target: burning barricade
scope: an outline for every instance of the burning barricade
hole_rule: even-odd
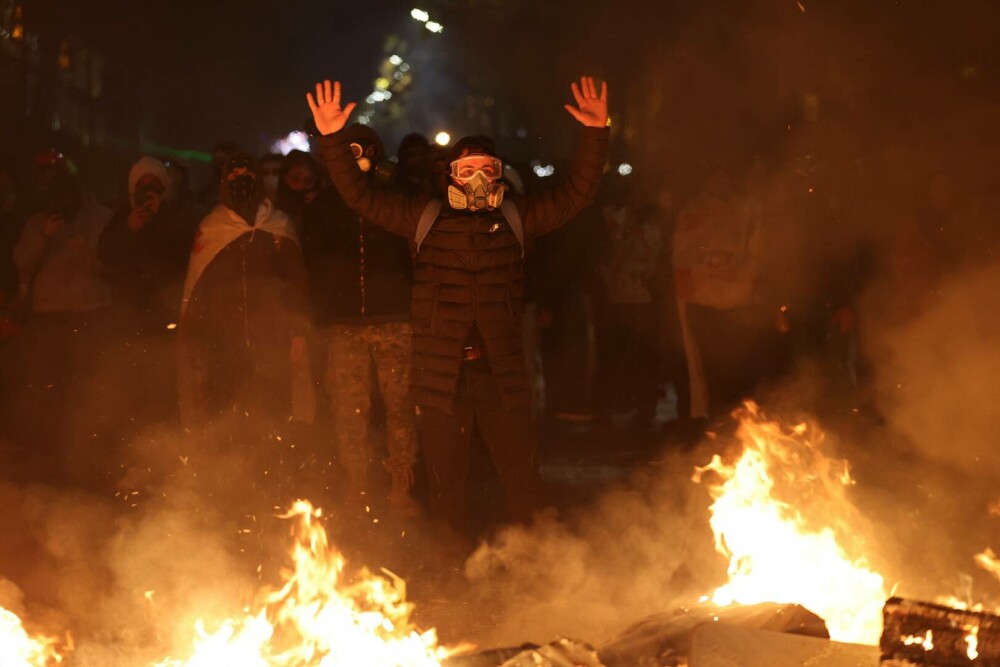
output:
[[[413,604],[407,601],[404,581],[389,572],[345,574],[345,557],[329,542],[320,511],[301,499],[283,516],[291,525],[292,549],[279,586],[264,591],[237,616],[197,621],[193,645],[172,648],[172,656],[134,667],[358,667],[647,667],[798,666],[824,667],[894,665],[1000,665],[1000,619],[983,612],[889,598],[885,581],[868,560],[862,529],[864,521],[848,496],[853,482],[846,462],[826,455],[821,434],[806,425],[787,428],[764,417],[756,406],[748,403],[740,413],[734,448],[695,471],[695,482],[705,485],[713,501],[709,509],[716,550],[728,561],[728,580],[696,604],[637,622],[598,648],[564,638],[543,646],[532,645],[474,653],[472,645],[442,646],[435,630],[420,630],[412,620]],[[0,607],[0,667],[48,667],[60,663],[72,665],[74,657],[50,638],[27,633],[18,616]],[[982,555],[976,560],[985,568],[994,562]]]

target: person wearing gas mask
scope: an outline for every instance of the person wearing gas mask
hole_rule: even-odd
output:
[[[322,173],[319,165],[308,153],[294,149],[285,156],[280,169],[276,192],[276,197],[272,199],[278,208],[289,215],[300,229],[305,208],[309,204],[314,201],[319,192],[319,184]]]
[[[384,406],[388,457],[382,464],[391,479],[390,505],[399,516],[410,517],[419,510],[410,493],[417,448],[412,406],[407,395],[410,360],[409,304],[412,270],[407,242],[377,226],[346,206],[335,189],[326,189],[305,209],[303,239],[312,290],[314,323],[320,331],[327,351],[325,356],[324,387],[328,402],[333,440],[347,475],[346,498],[356,506],[367,504],[374,451],[368,443],[368,427],[372,417],[372,398],[380,394]],[[352,155],[352,168],[368,182],[386,183],[386,171],[380,167],[385,153],[379,136],[367,126],[353,125],[343,131]]]
[[[542,503],[541,486],[536,467],[536,437],[530,408],[531,398],[521,343],[520,322],[524,284],[523,257],[536,238],[565,224],[595,197],[606,159],[609,139],[606,83],[599,91],[592,78],[585,78],[571,86],[577,105],[565,107],[582,125],[579,147],[564,184],[532,196],[506,198],[501,165],[492,142],[483,136],[460,139],[451,152],[448,190],[430,195],[408,195],[378,186],[356,169],[349,134],[342,130],[355,104],[341,105],[340,85],[326,81],[306,96],[321,137],[323,156],[332,180],[348,205],[374,223],[412,242],[415,260],[411,308],[413,332],[411,395],[416,407],[428,479],[431,514],[464,534],[467,530],[466,482],[470,466],[471,436],[476,425],[505,489],[508,510],[513,519],[525,522]]]
[[[306,275],[297,233],[290,219],[266,199],[254,159],[245,153],[236,153],[224,167],[220,184],[219,203],[200,224],[192,249],[181,302],[179,372],[180,407],[183,426],[193,431],[229,413],[244,417],[260,431],[272,431],[292,418],[307,422],[312,420],[314,405],[306,347],[308,290]]]

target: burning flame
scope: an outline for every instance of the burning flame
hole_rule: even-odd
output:
[[[722,482],[709,488],[714,501],[710,509],[716,550],[729,559],[729,582],[714,592],[711,599],[717,604],[798,603],[823,618],[833,640],[878,645],[882,627],[882,608],[887,597],[882,576],[871,570],[863,556],[849,557],[842,538],[856,510],[845,495],[845,487],[852,482],[845,462],[825,457],[804,424],[789,430],[765,420],[754,403],[748,403],[737,413],[740,423],[736,436],[744,448],[735,463],[728,464],[717,454],[708,465],[695,471],[696,483],[710,470],[720,476]]]
[[[436,631],[419,632],[410,622],[413,605],[405,601],[405,584],[388,571],[385,578],[364,572],[354,584],[344,581],[344,557],[329,545],[326,531],[318,521],[322,513],[307,501],[298,500],[283,518],[292,519],[295,543],[292,552],[293,568],[284,574],[284,586],[265,597],[259,609],[240,618],[224,620],[211,632],[201,620],[196,625],[197,640],[191,657],[184,660],[169,659],[154,667],[207,667],[221,665],[239,665],[249,667],[344,667],[362,664],[378,667],[440,667],[441,660],[458,651],[438,646]]]
[[[981,568],[1000,580],[1000,560],[990,547],[975,555],[974,560]]]
[[[975,660],[979,657],[978,646],[978,641],[979,625],[966,628],[968,633],[965,637],[967,648],[966,653],[969,660]]]
[[[21,619],[14,613],[0,606],[0,665],[7,667],[45,667],[62,661],[61,655],[55,649],[56,642],[54,638],[34,636],[29,635],[23,626]]]

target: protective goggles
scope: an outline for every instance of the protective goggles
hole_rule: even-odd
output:
[[[502,178],[503,172],[503,165],[500,159],[488,155],[479,154],[462,157],[450,163],[450,174],[452,178],[460,182],[470,179],[476,172],[481,171],[490,179],[494,180]]]

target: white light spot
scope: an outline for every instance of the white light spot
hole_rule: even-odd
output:
[[[424,26],[431,32],[439,34],[443,32],[443,25],[437,22],[431,21],[427,21]]]
[[[273,143],[271,147],[272,152],[277,152],[285,156],[293,150],[298,150],[306,152],[310,152],[310,144],[308,135],[300,131],[293,131],[286,136]]]
[[[540,161],[536,160],[532,162],[532,169],[536,176],[543,178],[551,176],[555,173],[555,166],[550,164],[546,165],[542,165]]]
[[[394,66],[400,66],[403,62],[401,57],[395,54],[392,54],[389,59],[390,63]]]
[[[435,137],[435,143],[441,146],[445,146],[449,145],[451,141],[451,137],[449,133],[444,131],[440,131]]]
[[[633,168],[631,164],[627,163],[620,163],[617,168],[618,174],[622,176],[627,176],[633,174]]]
[[[426,23],[430,19],[429,13],[424,10],[413,8],[410,13],[411,17],[418,21]]]

